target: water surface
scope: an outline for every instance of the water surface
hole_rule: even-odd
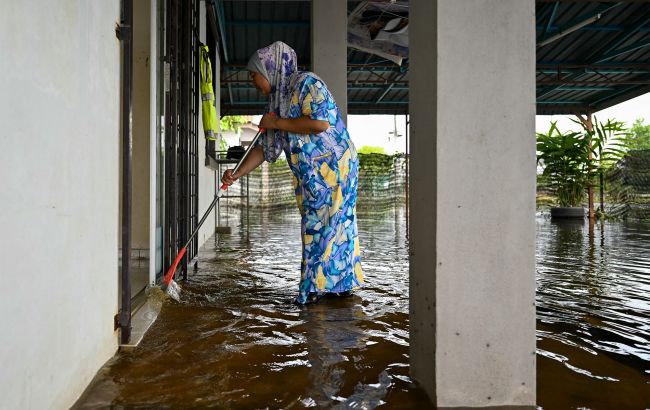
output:
[[[199,269],[183,287],[182,303],[166,303],[158,319],[135,352],[118,355],[102,369],[79,407],[204,408],[376,408],[416,409],[431,408],[424,393],[412,383],[408,370],[408,270],[404,208],[384,214],[360,216],[359,227],[367,286],[355,296],[344,299],[323,299],[318,305],[302,308],[293,305],[298,280],[301,251],[299,218],[296,211],[251,212],[251,226],[242,228],[240,217],[229,218],[234,233],[213,238],[200,250]],[[650,225],[614,222],[597,227],[591,239],[585,224],[557,224],[539,215],[537,219],[538,404],[545,409],[583,408],[604,409],[641,409],[650,407]]]
[[[650,408],[650,224],[634,222],[608,222],[596,225],[590,236],[588,223],[581,222],[553,222],[542,216],[537,217],[537,298],[538,404],[546,408],[643,409]]]

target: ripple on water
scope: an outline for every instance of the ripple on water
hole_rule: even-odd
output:
[[[409,378],[408,333],[408,263],[403,210],[380,217],[359,217],[359,229],[367,286],[355,296],[343,299],[327,299],[315,306],[300,308],[292,304],[296,291],[301,253],[299,220],[295,211],[252,215],[249,229],[237,229],[200,249],[199,269],[183,287],[182,303],[166,302],[159,318],[134,353],[117,355],[100,373],[80,408],[103,408],[109,405],[132,407],[181,408],[209,407],[242,408],[294,408],[311,407],[344,408],[428,408],[427,399]],[[590,238],[585,224],[559,224],[537,217],[537,277],[538,404],[545,408],[650,408],[650,225],[644,224],[609,223],[597,227],[595,236]]]
[[[647,291],[650,285],[650,225],[623,222],[598,224],[591,238],[586,223],[559,223],[537,217],[537,271],[538,363],[538,403],[549,408],[570,407],[623,408],[645,408],[650,406],[650,379],[647,371],[650,367],[650,295]]]

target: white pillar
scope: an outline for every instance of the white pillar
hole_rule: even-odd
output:
[[[410,62],[411,164],[411,247],[410,284],[411,373],[439,407],[535,406],[535,132],[535,25],[533,0],[458,1],[454,0],[412,0],[410,4]]]
[[[343,119],[347,123],[347,4],[347,0],[313,0],[311,25],[312,33],[312,71],[324,80],[328,88],[332,94],[338,106]]]

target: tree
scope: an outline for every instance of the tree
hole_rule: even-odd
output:
[[[643,124],[644,120],[640,118],[635,121],[630,129],[629,128],[630,134],[628,145],[629,150],[645,150],[650,149],[650,125]]]
[[[580,205],[585,190],[591,183],[593,186],[595,174],[604,172],[625,155],[625,150],[627,134],[622,122],[611,120],[603,123],[594,118],[593,126],[590,130],[582,121],[573,121],[583,126],[583,131],[562,133],[558,128],[555,122],[551,122],[551,127],[547,133],[537,133],[537,156],[538,164],[544,168],[543,175],[557,195],[560,207],[575,207]]]
[[[241,126],[247,122],[247,118],[244,116],[223,116],[220,120],[220,127],[221,131],[231,131],[238,132]]]
[[[248,118],[245,116],[223,116],[220,120],[220,131],[232,131],[238,133],[242,125],[248,123]],[[228,145],[226,143],[224,138],[220,135],[219,142],[219,150],[224,151],[228,149]]]
[[[384,148],[380,146],[368,146],[366,145],[358,149],[358,153],[363,154],[369,154],[373,153],[378,154],[386,154]]]

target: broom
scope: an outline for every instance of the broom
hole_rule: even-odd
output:
[[[177,282],[174,279],[175,273],[179,263],[185,254],[190,243],[199,230],[202,225],[215,206],[218,201],[229,187],[227,184],[223,184],[220,188],[217,194],[196,227],[182,247],[163,278],[163,288],[167,294],[177,301],[179,301],[181,289]],[[235,174],[261,135],[266,129],[260,128],[253,139],[241,158],[236,165],[232,173]]]

